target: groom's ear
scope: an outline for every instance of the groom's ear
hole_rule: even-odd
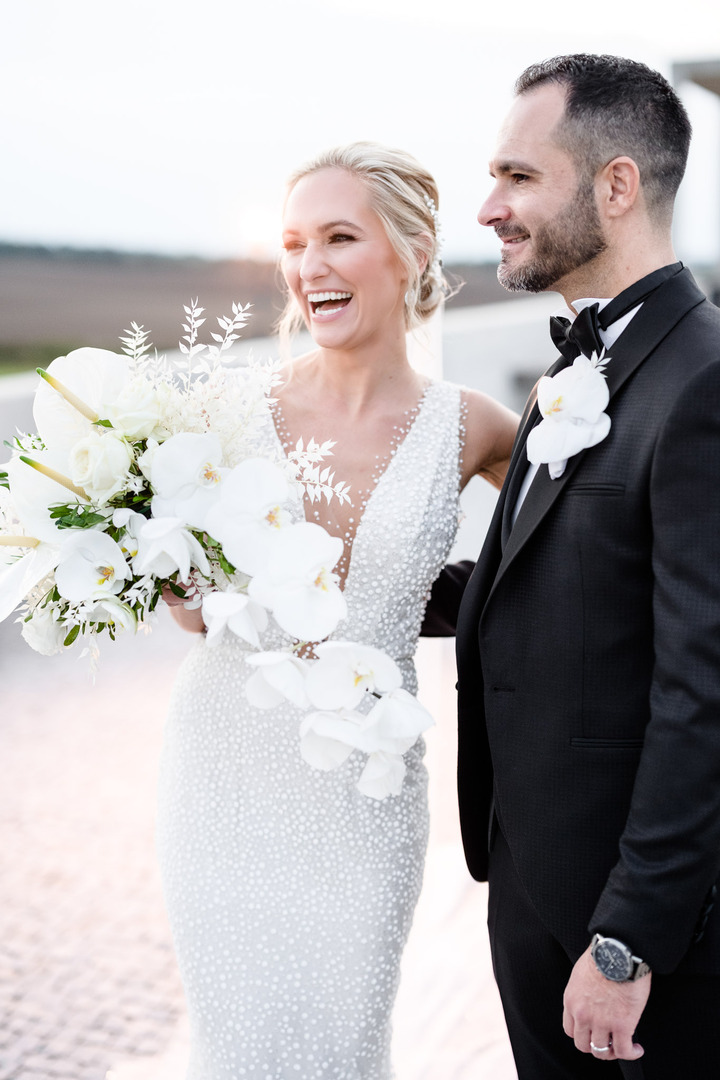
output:
[[[618,218],[624,216],[636,205],[641,191],[640,172],[636,163],[631,157],[617,157],[610,161],[601,171],[596,180],[596,195],[599,212],[609,218]]]

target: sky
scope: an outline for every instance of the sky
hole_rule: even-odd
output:
[[[407,149],[431,169],[439,183],[446,260],[493,260],[499,247],[492,231],[476,225],[476,213],[490,187],[487,163],[517,75],[528,63],[563,52],[607,52],[632,56],[672,76],[673,61],[720,58],[720,18],[715,0],[683,0],[667,12],[653,0],[601,7],[569,0],[513,0],[512,5],[471,0],[216,0],[125,0],[119,5],[90,0],[24,0],[3,11],[4,56],[0,71],[0,241],[107,248],[209,257],[273,257],[277,254],[285,178],[300,164],[327,147],[357,139],[372,139]],[[679,88],[697,131],[677,218],[676,247],[686,261],[705,262],[720,258],[720,99],[686,83]]]

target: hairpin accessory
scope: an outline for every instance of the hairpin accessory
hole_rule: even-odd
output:
[[[433,262],[433,268],[439,275],[442,266],[441,255],[444,239],[441,229],[440,219],[437,206],[434,200],[427,192],[423,192],[423,197],[433,219],[435,236],[435,256]]]

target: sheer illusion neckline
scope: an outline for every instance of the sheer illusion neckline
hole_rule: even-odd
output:
[[[330,504],[323,496],[320,502],[311,503],[307,497],[299,495],[305,521],[323,525],[331,535],[339,536],[343,540],[344,550],[336,568],[341,589],[346,592],[352,566],[352,555],[368,510],[379,489],[385,486],[386,478],[392,473],[396,461],[402,455],[424,412],[431,389],[437,382],[429,379],[424,385],[416,404],[401,415],[400,422],[393,427],[395,433],[384,454],[372,469],[369,487],[350,490],[351,505],[341,508],[334,498]],[[275,399],[270,405],[270,410],[274,435],[283,455],[287,456],[297,443],[290,436],[279,401]],[[301,434],[306,444],[309,438],[317,437],[311,432]],[[346,477],[337,472],[336,480],[347,481]],[[324,464],[334,465],[331,457]]]

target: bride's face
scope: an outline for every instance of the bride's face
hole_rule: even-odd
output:
[[[404,297],[407,287],[407,276],[378,216],[371,206],[366,188],[357,177],[342,169],[328,168],[304,177],[298,181],[288,196],[283,217],[283,273],[315,342],[323,348],[356,348],[393,339],[405,332]]]

